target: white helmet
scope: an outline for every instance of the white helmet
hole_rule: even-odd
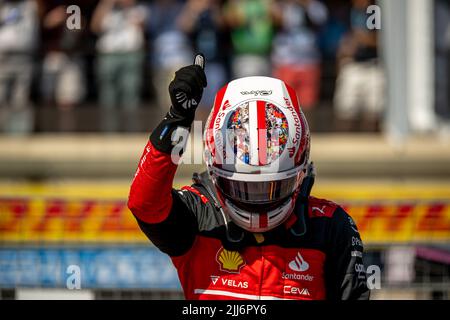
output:
[[[205,156],[208,172],[212,180],[224,211],[235,224],[250,232],[264,232],[274,228],[284,222],[293,211],[298,190],[304,177],[309,158],[310,136],[308,125],[299,105],[295,91],[281,80],[268,77],[247,77],[235,80],[224,86],[216,95],[214,106],[207,121],[204,136]]]

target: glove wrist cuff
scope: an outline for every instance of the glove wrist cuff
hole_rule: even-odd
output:
[[[179,128],[183,128],[188,131],[189,131],[195,115],[189,116],[184,115],[180,115],[172,106],[170,110],[165,117],[160,123],[153,131],[150,136],[150,140],[153,145],[157,150],[167,154],[171,154],[173,150],[176,146],[180,147],[180,141],[173,141],[174,132]],[[180,151],[180,157],[183,151],[184,146]]]
[[[186,127],[190,127],[192,124],[194,120],[195,116],[195,111],[192,112],[182,111],[179,110],[173,106],[171,106],[169,111],[167,115],[172,116],[172,118],[177,119],[182,125]]]

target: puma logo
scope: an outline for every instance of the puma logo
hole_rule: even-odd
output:
[[[316,210],[317,211],[318,211],[323,215],[325,215],[325,211],[324,210],[326,206],[325,205],[320,208],[318,207],[312,207],[312,212]]]

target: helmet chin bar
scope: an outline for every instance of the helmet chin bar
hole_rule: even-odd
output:
[[[295,201],[294,197],[290,197],[283,203],[279,207],[265,213],[267,215],[267,219],[265,225],[261,225],[260,221],[261,215],[260,213],[253,213],[240,208],[235,205],[227,199],[225,199],[224,207],[225,211],[232,221],[241,228],[250,232],[265,232],[275,228],[284,222],[290,215],[294,209]]]

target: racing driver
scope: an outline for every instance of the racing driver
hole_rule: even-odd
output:
[[[204,131],[204,157],[208,171],[193,176],[193,184],[177,190],[172,187],[174,178],[196,110],[207,82],[204,70],[204,57],[198,54],[193,64],[179,69],[168,88],[172,104],[168,113],[152,133],[141,158],[130,190],[128,205],[142,231],[161,251],[169,255],[177,271],[186,299],[295,299],[302,300],[325,299],[333,300],[368,299],[369,295],[363,263],[363,245],[357,228],[351,217],[336,203],[310,196],[315,174],[313,164],[309,161],[310,134],[307,122],[301,110],[294,90],[287,84],[277,79],[266,77],[249,77],[233,80],[218,91]]]

